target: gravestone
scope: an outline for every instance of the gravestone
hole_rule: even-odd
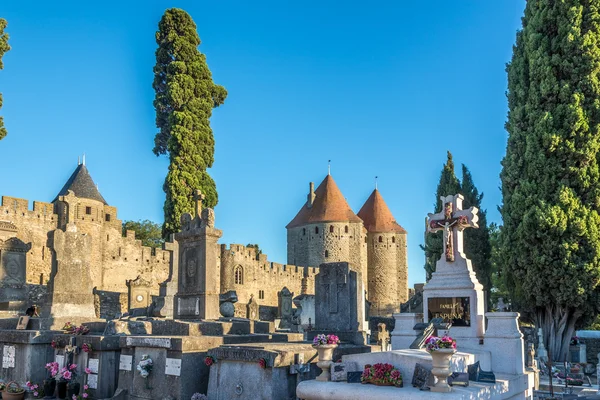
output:
[[[159,290],[159,296],[154,297],[151,308],[150,316],[174,319],[176,307],[175,304],[175,297],[178,291],[179,267],[179,245],[173,234],[171,234],[169,240],[163,244],[163,250],[170,251],[170,257],[169,276],[165,282],[160,283]]]
[[[315,295],[302,294],[293,298],[293,302],[298,312],[298,320],[297,322],[299,331],[302,332],[309,330],[310,321],[314,321],[315,317]]]
[[[246,317],[251,320],[258,320],[259,318],[259,305],[255,299],[253,294],[251,294],[250,299],[247,305],[247,315]]]
[[[194,194],[195,206],[195,216],[186,213],[181,216],[181,231],[175,234],[175,239],[179,244],[179,258],[180,264],[178,280],[178,291],[176,295],[177,317],[181,319],[219,319],[220,269],[211,267],[218,265],[217,244],[218,239],[222,236],[222,232],[214,227],[214,211],[209,208],[202,209],[202,201],[204,197],[198,189]]]
[[[18,312],[23,311],[26,307],[27,294],[26,279],[26,257],[27,253],[31,247],[31,244],[27,244],[15,237],[4,240],[0,239],[0,311]]]
[[[74,223],[67,223],[65,231],[58,229],[52,232],[52,237],[55,261],[48,286],[49,310],[49,316],[55,318],[71,318],[75,317],[96,319],[92,280],[90,275],[91,265],[92,239],[90,235],[80,233]],[[64,195],[58,199],[64,202]],[[73,193],[69,191],[69,196]]]
[[[482,285],[477,280],[470,261],[463,252],[463,230],[469,228],[477,228],[478,210],[475,206],[466,210],[462,209],[463,196],[458,194],[441,197],[443,208],[441,212],[436,214],[428,214],[427,227],[428,232],[443,231],[443,252],[436,264],[436,271],[424,288],[423,297],[424,316],[426,322],[436,317],[443,318],[444,322],[451,323],[450,334],[463,347],[477,348],[484,334],[484,321],[485,307],[483,289]]]
[[[308,339],[312,340],[317,334],[335,334],[343,341],[347,341],[356,344],[364,345],[366,338],[364,312],[364,294],[361,273],[351,270],[347,262],[321,264],[319,271],[315,278],[315,322],[314,329],[308,333]]]
[[[380,347],[381,351],[388,351],[388,347],[390,340],[390,334],[385,323],[382,322],[377,324],[378,330],[377,343]]]
[[[128,311],[130,315],[146,315],[148,306],[152,303],[151,295],[153,288],[152,282],[150,282],[138,275],[136,279],[130,280],[126,280],[126,285],[128,288]]]
[[[278,294],[278,317],[280,321],[279,329],[292,329],[292,319],[293,315],[292,306],[293,293],[289,291],[288,287],[284,287]]]

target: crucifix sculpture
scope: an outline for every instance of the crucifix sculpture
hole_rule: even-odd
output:
[[[200,218],[202,210],[202,203],[206,196],[202,194],[201,190],[196,189],[193,193],[194,205],[194,210],[195,214],[194,217],[196,217]]]
[[[443,206],[442,212],[434,214],[429,213],[427,223],[427,232],[436,232],[442,230],[444,231],[444,252],[447,262],[455,262],[455,252],[462,253],[463,247],[463,235],[462,231],[467,228],[478,228],[478,210],[475,206],[465,210],[462,209],[463,196],[459,194],[456,195],[440,196]]]

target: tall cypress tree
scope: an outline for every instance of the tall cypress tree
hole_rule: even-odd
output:
[[[214,159],[214,137],[209,121],[213,109],[223,103],[227,95],[225,88],[214,83],[204,55],[197,49],[201,42],[197,32],[197,28],[191,17],[184,10],[174,8],[166,10],[158,26],[156,37],[157,45],[154,83],[155,95],[156,124],[159,130],[155,138],[155,146],[153,151],[157,156],[168,153],[170,161],[169,170],[163,188],[166,194],[164,209],[165,220],[163,227],[163,236],[178,231],[180,227],[180,215],[193,210],[192,193],[199,188],[205,196],[204,204],[208,207],[214,207],[218,201],[215,183],[206,170],[212,166]]]
[[[3,31],[7,26],[7,20],[0,18],[0,70],[4,69],[4,65],[2,59],[5,53],[11,49],[8,43],[9,35]],[[0,141],[7,135],[7,131],[4,125],[3,118],[4,117],[0,116]],[[0,92],[0,108],[2,108],[3,100],[2,94]]]
[[[512,60],[507,66],[509,111],[507,123],[508,141],[501,175],[503,199],[502,255],[505,273],[510,276],[513,293],[532,313],[537,326],[543,328],[545,342],[556,360],[565,360],[570,339],[576,328],[587,325],[600,310],[600,218],[599,214],[600,202],[600,0],[529,0],[526,5],[522,29],[517,34]]]
[[[464,250],[465,254],[471,261],[478,280],[483,285],[486,295],[487,302],[489,308],[491,299],[491,289],[492,285],[491,276],[492,274],[490,233],[487,221],[486,210],[482,209],[481,204],[483,197],[483,193],[479,193],[473,182],[472,176],[468,168],[462,163],[461,193],[464,197],[463,210],[475,205],[479,209],[478,218],[479,229],[466,229],[464,232]]]
[[[441,212],[443,205],[440,199],[441,196],[453,195],[460,192],[460,183],[455,175],[452,155],[449,150],[447,153],[447,160],[442,169],[436,192],[436,199],[433,206],[436,213]],[[425,245],[420,247],[425,251],[426,260],[425,264],[426,276],[428,282],[431,278],[432,274],[436,269],[436,264],[443,252],[443,231],[433,233],[426,233],[425,240]]]

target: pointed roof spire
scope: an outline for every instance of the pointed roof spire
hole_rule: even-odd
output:
[[[285,228],[291,228],[311,223],[326,222],[362,222],[360,218],[356,216],[348,204],[331,175],[327,175],[315,192],[315,200],[310,208],[305,203],[296,216]]]
[[[107,205],[108,204],[98,190],[85,165],[85,157],[84,155],[83,163],[79,164],[53,201],[57,201],[59,196],[65,196],[69,190],[74,192],[75,196],[88,199],[99,201]]]
[[[364,225],[368,232],[387,232],[406,233],[406,230],[399,225],[396,221],[380,193],[376,188],[364,204],[357,215],[364,221]]]

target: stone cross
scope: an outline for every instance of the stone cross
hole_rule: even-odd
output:
[[[325,288],[328,294],[329,312],[332,313],[338,313],[338,285],[343,285],[347,283],[345,274],[339,274],[336,267],[328,271],[324,277],[324,281],[322,284]]]
[[[475,206],[465,210],[462,209],[463,196],[459,194],[456,195],[440,196],[443,206],[443,210],[437,214],[428,213],[427,232],[436,232],[442,230],[444,231],[444,252],[447,262],[455,262],[455,253],[461,254],[463,250],[463,230],[471,227],[478,228],[478,210]]]
[[[196,190],[195,189],[193,198],[194,200],[194,207],[195,217],[196,217],[200,218],[202,211],[202,203],[206,196],[202,194],[201,190]]]

